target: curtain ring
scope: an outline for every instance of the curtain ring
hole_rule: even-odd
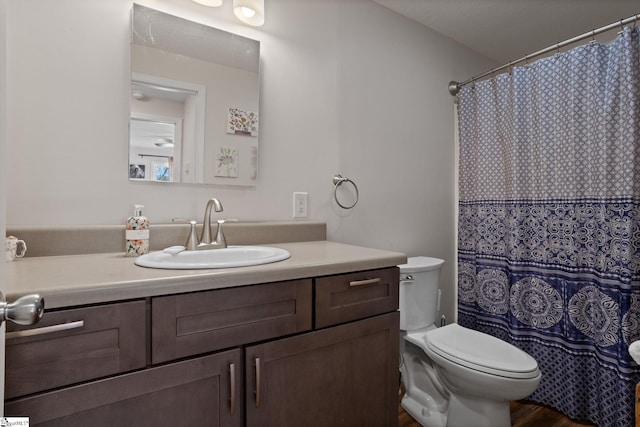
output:
[[[334,198],[336,202],[341,208],[346,209],[352,209],[357,203],[359,199],[359,191],[357,185],[350,179],[342,177],[339,173],[333,176],[334,192]],[[339,200],[337,194],[337,190],[340,185],[346,182],[348,182],[352,184],[355,190],[356,194],[356,200],[350,205],[343,205]]]

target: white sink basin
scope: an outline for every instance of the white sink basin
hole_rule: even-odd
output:
[[[290,253],[284,249],[262,246],[231,246],[227,248],[196,251],[185,251],[183,247],[176,247],[168,248],[163,251],[146,254],[135,259],[135,264],[139,266],[162,269],[209,269],[239,267],[266,264],[281,261],[290,257]]]

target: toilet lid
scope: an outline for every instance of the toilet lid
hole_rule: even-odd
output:
[[[466,328],[456,324],[449,325],[431,330],[425,334],[425,339],[428,349],[453,362],[485,373],[512,378],[533,378],[539,374],[537,361],[527,353],[508,343],[490,335]]]
[[[441,267],[445,261],[441,259],[437,258],[421,256],[415,257],[409,257],[406,264],[403,264],[398,266],[401,272],[405,274],[410,273],[425,272],[435,270]]]

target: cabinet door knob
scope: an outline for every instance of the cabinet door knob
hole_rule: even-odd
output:
[[[5,320],[8,320],[20,325],[32,325],[38,323],[44,313],[44,300],[39,294],[32,294],[21,297],[12,303],[6,303],[3,293],[0,293],[0,323]]]

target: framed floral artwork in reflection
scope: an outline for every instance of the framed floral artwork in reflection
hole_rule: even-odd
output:
[[[216,169],[215,176],[221,177],[238,178],[238,150],[234,148],[218,147],[216,153]]]
[[[258,136],[258,113],[237,108],[228,107],[227,128],[227,133],[238,135],[254,136]]]

